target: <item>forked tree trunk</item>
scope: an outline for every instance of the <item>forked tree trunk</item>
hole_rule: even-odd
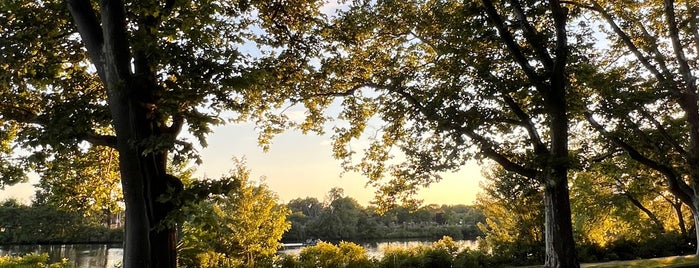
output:
[[[567,33],[565,28],[567,21],[567,9],[563,8],[558,0],[550,0],[549,3],[556,30],[556,38],[555,59],[551,68],[550,87],[548,92],[544,92],[545,105],[550,121],[549,125],[551,144],[551,151],[544,171],[545,192],[545,237],[546,254],[545,267],[552,268],[579,268],[572,229],[570,202],[568,183],[568,167],[569,163],[568,136],[568,111],[566,95],[567,83],[565,72],[568,54]]]
[[[166,174],[166,152],[143,153],[153,149],[151,144],[144,142],[156,140],[161,136],[154,117],[155,101],[152,97],[155,89],[154,83],[143,83],[137,80],[131,69],[132,65],[128,37],[126,30],[126,17],[123,3],[118,0],[103,0],[99,2],[100,12],[94,10],[91,2],[86,0],[68,0],[67,4],[97,72],[107,91],[108,103],[117,139],[115,146],[119,153],[121,179],[126,209],[126,216],[123,267],[128,268],[156,267],[171,268],[176,267],[176,239],[174,226],[160,226],[161,222],[169,212],[174,209],[170,204],[158,202],[158,198],[174,183],[176,188],[179,181]]]
[[[134,140],[142,141],[154,134],[148,115],[148,111],[138,104],[143,101],[133,97],[123,97],[115,96],[123,105],[113,105],[112,112],[118,137],[118,147],[120,155],[120,165],[126,210],[125,248],[123,261],[124,267],[147,267],[162,268],[176,267],[176,230],[174,226],[162,225],[162,220],[175,208],[168,203],[162,203],[157,200],[172,183],[169,176],[165,172],[165,158],[160,154],[155,153],[143,154],[145,147],[134,145]],[[110,99],[110,107],[114,104]]]

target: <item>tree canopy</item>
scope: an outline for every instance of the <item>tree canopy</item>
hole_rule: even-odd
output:
[[[303,32],[319,14],[320,1],[93,1],[81,0],[59,1],[16,1],[0,2],[0,63],[5,71],[0,74],[0,167],[2,186],[24,180],[28,171],[43,171],[35,167],[66,157],[86,152],[92,145],[116,148],[119,156],[119,168],[127,216],[124,267],[175,267],[176,231],[173,225],[164,229],[156,228],[177,207],[161,198],[164,193],[176,194],[183,186],[179,179],[167,173],[167,160],[170,153],[175,162],[198,158],[192,142],[177,136],[185,129],[203,146],[212,125],[225,122],[220,113],[225,110],[233,111],[236,118],[263,112],[269,107],[251,97],[262,93],[248,88],[267,76],[267,63],[287,58],[303,50],[305,44],[299,42],[299,32]]]

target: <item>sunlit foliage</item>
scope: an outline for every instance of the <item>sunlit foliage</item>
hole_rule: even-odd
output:
[[[230,172],[230,179],[237,180],[241,186],[230,192],[212,196],[203,201],[192,204],[184,209],[190,213],[182,228],[183,237],[180,246],[181,255],[180,260],[181,264],[187,267],[227,267],[252,266],[257,261],[271,259],[279,247],[282,234],[290,228],[290,224],[285,218],[291,213],[284,205],[278,204],[278,196],[264,184],[251,181],[249,177],[249,171],[245,166],[243,161],[236,161],[236,168]]]

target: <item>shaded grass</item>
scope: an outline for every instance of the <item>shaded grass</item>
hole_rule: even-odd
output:
[[[699,267],[699,258],[694,255],[690,255],[686,256],[675,256],[659,258],[635,260],[623,261],[615,261],[600,263],[593,263],[581,264],[581,268],[609,268],[632,267],[641,267],[645,268],[650,267]],[[535,266],[525,266],[529,268],[539,268],[544,266],[542,265]]]

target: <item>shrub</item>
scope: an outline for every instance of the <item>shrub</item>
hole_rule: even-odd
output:
[[[283,254],[285,255],[281,255],[278,259],[276,259],[274,263],[275,263],[274,267],[289,268],[298,268],[302,267],[297,255],[293,254],[289,255]]]
[[[383,256],[379,262],[379,266],[382,268],[415,268],[420,267],[420,260],[416,252],[418,247],[407,249],[409,248],[395,248],[391,247],[385,249]]]
[[[491,267],[496,266],[489,261],[489,256],[483,252],[478,250],[473,250],[465,249],[458,254],[455,258],[453,268],[470,268]]]
[[[356,268],[373,267],[374,265],[367,255],[365,249],[360,246],[350,242],[340,242],[339,247],[325,242],[321,242],[316,245],[302,249],[299,258],[300,266],[309,268],[313,267],[334,268]]]
[[[61,262],[55,263],[48,263],[48,254],[46,253],[39,254],[35,253],[31,253],[20,257],[18,256],[0,256],[0,268],[17,268],[36,267],[59,268],[67,268],[71,266],[65,258]]]

